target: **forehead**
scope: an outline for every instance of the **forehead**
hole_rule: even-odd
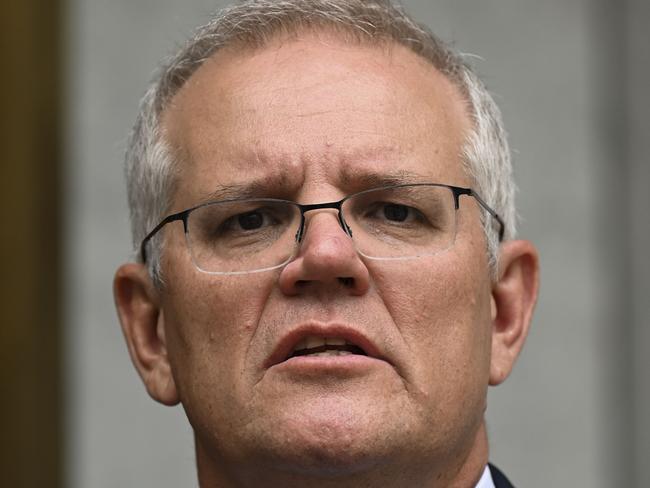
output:
[[[244,185],[251,181],[266,181],[270,190],[281,188],[284,197],[295,196],[301,190],[316,185],[335,188],[343,193],[364,188],[387,177],[413,181],[434,181],[460,185],[469,183],[460,160],[461,148],[470,126],[464,101],[458,89],[428,62],[401,45],[389,43],[376,44],[346,43],[332,35],[311,33],[292,39],[278,39],[259,49],[226,48],[216,53],[197,70],[172,100],[163,116],[163,130],[180,163],[174,206],[189,206],[223,186]]]

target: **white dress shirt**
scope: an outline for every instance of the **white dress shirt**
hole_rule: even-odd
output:
[[[486,466],[482,475],[475,488],[495,488],[495,486],[488,466]]]

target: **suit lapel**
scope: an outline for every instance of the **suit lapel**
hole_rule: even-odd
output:
[[[492,464],[488,464],[492,478],[494,482],[495,488],[514,488],[510,482],[502,472]]]

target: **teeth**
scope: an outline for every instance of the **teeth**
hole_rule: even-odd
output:
[[[344,346],[345,345],[352,344],[347,341],[341,338],[321,337],[314,336],[310,336],[305,338],[296,345],[293,349],[294,352],[297,351],[319,347],[326,345]]]
[[[346,342],[344,339],[340,338],[325,338],[325,344],[330,345],[341,345],[341,346],[346,344]]]
[[[340,356],[349,355],[353,354],[347,351],[330,350],[328,351],[310,354],[310,356],[314,357],[319,356]]]
[[[309,349],[325,345],[327,341],[323,338],[315,337],[309,337],[307,338],[306,339],[306,349]]]
[[[365,354],[361,348],[341,338],[309,336],[300,341],[294,348],[290,356],[310,355],[311,356],[337,356],[355,354]],[[326,346],[332,346],[331,349]]]

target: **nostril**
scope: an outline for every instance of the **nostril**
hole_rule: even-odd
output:
[[[346,287],[353,287],[354,285],[354,278],[350,277],[339,277],[338,280],[340,283]]]

